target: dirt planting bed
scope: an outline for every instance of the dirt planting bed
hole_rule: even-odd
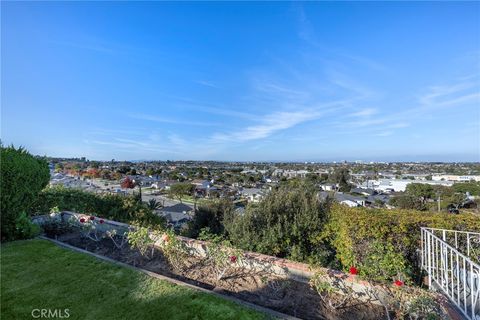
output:
[[[118,249],[109,238],[96,241],[83,237],[80,232],[72,232],[58,237],[57,240],[94,253],[153,272],[201,287],[228,295],[268,308],[303,319],[386,319],[385,310],[378,305],[360,301],[353,301],[338,309],[332,309],[324,304],[315,290],[310,287],[308,283],[301,282],[276,276],[266,271],[256,271],[238,267],[229,268],[219,281],[213,267],[203,257],[189,256],[183,262],[181,267],[174,268],[163,254],[161,249],[152,247],[147,257],[127,244]],[[341,296],[331,298],[342,300]]]

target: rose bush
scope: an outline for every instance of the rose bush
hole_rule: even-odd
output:
[[[200,233],[199,239],[207,242],[206,247],[206,259],[214,268],[217,280],[222,280],[226,273],[240,267],[240,263],[243,256],[243,251],[237,248],[234,248],[228,240],[221,236],[210,233],[209,228],[203,228]]]

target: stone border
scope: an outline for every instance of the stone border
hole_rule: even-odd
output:
[[[116,265],[134,270],[155,278],[166,281],[173,284],[210,294],[246,307],[279,319],[296,320],[301,320],[301,319],[264,307],[230,296],[226,295],[207,289],[200,287],[175,279],[171,278],[140,268],[100,255],[75,247],[57,240],[56,240],[43,236],[38,237],[38,238],[52,242],[61,247],[92,256],[96,258]]]

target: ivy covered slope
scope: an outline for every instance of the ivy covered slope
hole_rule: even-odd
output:
[[[156,279],[136,271],[101,261],[93,257],[61,248],[42,240],[29,240],[4,244],[1,249],[2,268],[1,273],[1,309],[2,319],[32,319],[32,309],[60,309],[64,316],[66,308],[70,319],[265,319],[265,315],[223,299]]]
[[[359,270],[359,274],[365,278],[375,280],[386,280],[393,279],[399,276],[407,280],[420,281],[420,271],[418,267],[418,250],[420,246],[420,227],[427,227],[471,231],[480,231],[480,217],[467,213],[456,215],[445,213],[440,213],[411,210],[398,210],[351,208],[336,204],[330,208],[330,218],[324,229],[324,238],[335,249],[337,258],[343,267],[356,266]]]

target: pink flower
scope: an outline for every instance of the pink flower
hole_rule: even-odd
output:
[[[79,221],[82,223],[85,223],[85,219],[83,218],[82,217]]]
[[[104,222],[103,218],[102,220],[101,218],[99,221],[100,224],[103,224]]]
[[[352,266],[351,268],[350,266],[349,273],[352,275],[357,275],[358,273],[358,269],[356,267]]]
[[[230,256],[230,262],[232,263],[236,263],[237,259],[237,257],[235,256]]]
[[[164,242],[168,242],[170,239],[169,235],[165,233],[165,234],[162,235],[162,241]]]
[[[95,217],[94,216],[90,216],[90,218],[89,219],[93,221],[94,219],[95,221]]]
[[[404,282],[400,280],[396,280],[395,282],[394,280],[394,285],[400,287],[404,285]]]

